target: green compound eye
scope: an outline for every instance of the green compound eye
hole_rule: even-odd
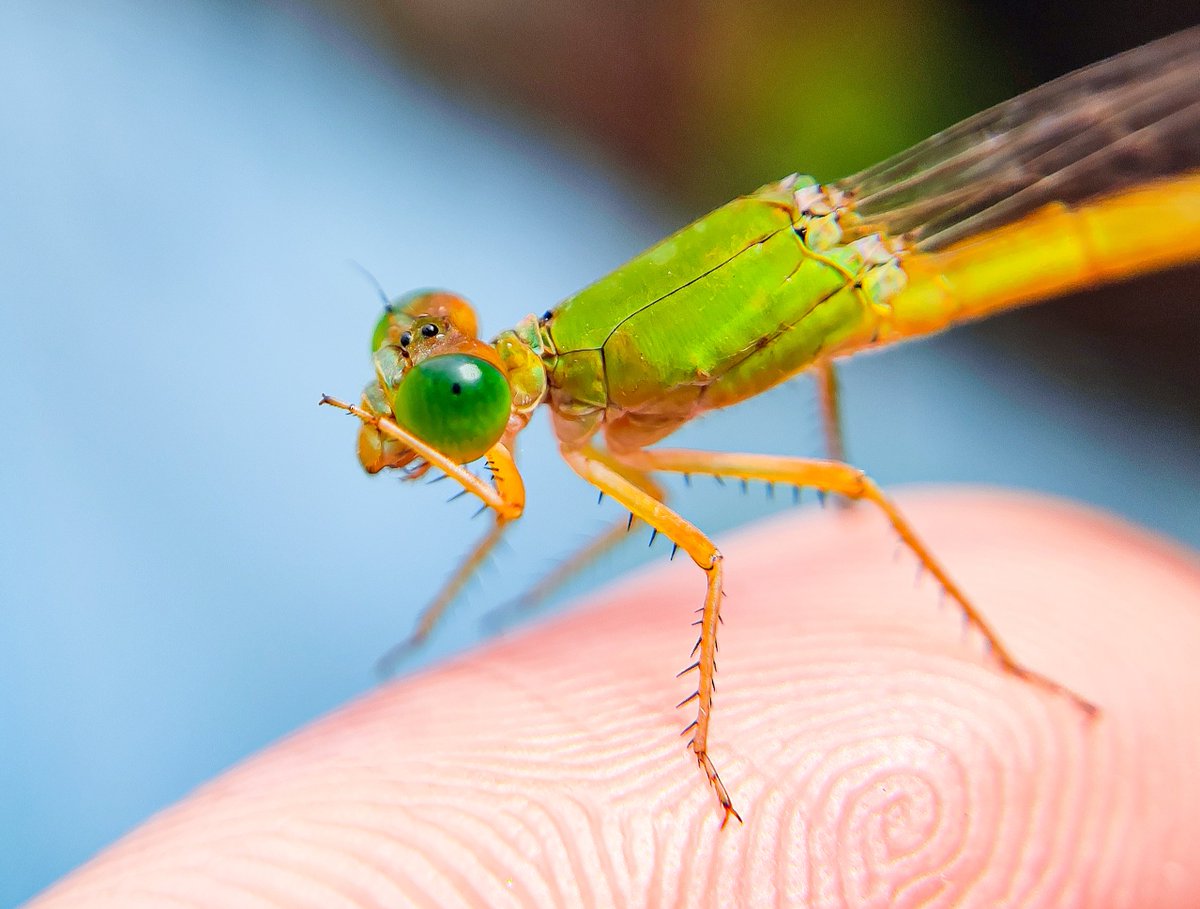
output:
[[[511,394],[507,380],[495,366],[481,359],[464,354],[445,354],[427,359],[413,366],[407,371],[392,395],[392,410],[399,424],[459,463],[467,463],[481,456],[500,439],[506,427],[511,408]]]
[[[407,322],[412,320],[388,307],[375,326],[372,337],[371,348],[372,354],[390,342],[390,330],[395,319],[400,318]]]

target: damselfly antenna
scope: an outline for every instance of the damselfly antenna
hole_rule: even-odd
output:
[[[376,290],[387,312],[391,312],[394,307],[382,285],[373,274],[364,265],[352,259],[347,262],[358,270],[361,274],[367,278]]]

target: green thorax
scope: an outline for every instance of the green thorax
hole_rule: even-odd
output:
[[[886,299],[903,285],[903,274],[891,252],[874,236],[843,243],[840,202],[808,178],[791,177],[731,202],[672,235],[606,277],[564,301],[545,323],[551,404],[562,418],[601,421],[624,415],[657,421],[659,437],[702,411],[738,402],[788,378],[818,359],[869,344],[886,312]]]

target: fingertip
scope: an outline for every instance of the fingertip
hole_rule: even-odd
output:
[[[670,676],[691,643],[686,626],[704,588],[694,566],[677,563],[600,593],[579,611],[420,677],[393,683],[253,759],[150,824],[48,896],[44,905],[150,905],[169,897],[187,905],[311,905],[313,900],[406,905],[621,905],[650,899],[692,905],[860,904],[1091,905],[1168,906],[1200,902],[1198,744],[1192,721],[1200,693],[1194,654],[1200,645],[1200,567],[1184,551],[1094,513],[1053,502],[985,493],[903,496],[909,518],[1023,661],[1101,704],[1098,718],[996,669],[975,636],[962,636],[952,608],[938,609],[933,587],[912,585],[911,563],[895,562],[886,525],[868,510],[804,514],[736,537],[724,548],[729,581],[722,635],[721,687],[709,746],[735,803],[724,813],[676,733],[681,688]]]

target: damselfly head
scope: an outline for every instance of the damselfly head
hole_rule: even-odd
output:
[[[388,306],[373,335],[373,363],[377,381],[364,392],[364,409],[387,418],[456,461],[464,464],[482,456],[505,434],[512,413],[513,397],[504,363],[495,346],[478,339],[476,315],[467,300],[445,291],[425,290],[406,295]],[[372,424],[364,423],[359,434],[358,454],[365,469],[373,473],[388,467],[423,468],[413,451]]]
[[[462,297],[449,291],[434,289],[423,289],[406,294],[389,302],[374,329],[372,337],[372,353],[389,344],[398,346],[407,333],[410,339],[414,331],[429,330],[415,323],[424,316],[426,321],[440,324],[444,331],[454,330],[457,334],[469,338],[476,338],[478,333],[478,322],[472,306]]]

